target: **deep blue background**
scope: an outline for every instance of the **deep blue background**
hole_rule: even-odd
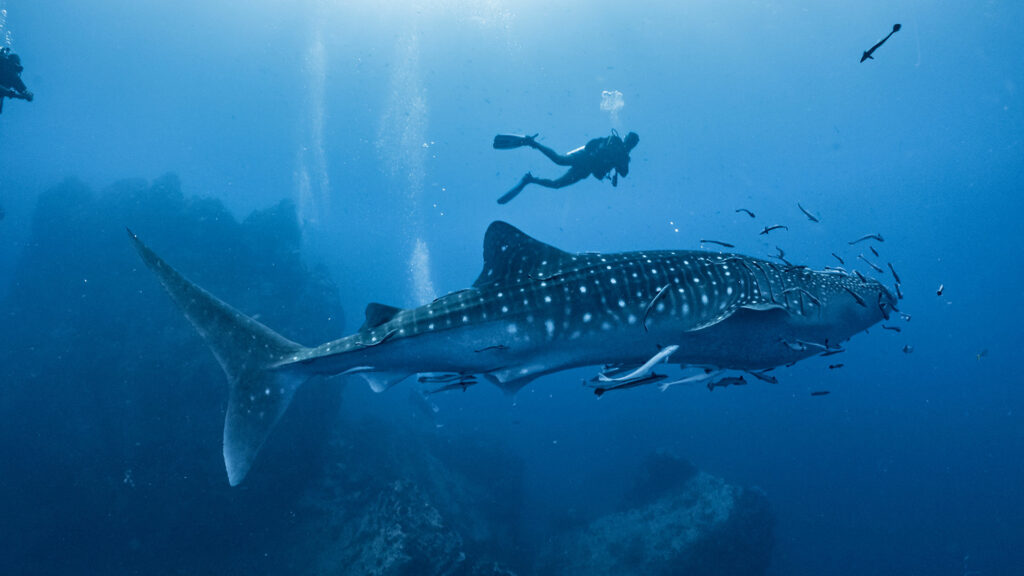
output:
[[[582,373],[544,378],[524,390],[514,404],[484,386],[437,399],[449,430],[503,432],[526,459],[530,492],[538,510],[551,506],[600,507],[604,498],[621,490],[618,475],[650,449],[667,447],[731,481],[763,487],[777,511],[775,574],[963,574],[965,555],[981,574],[1018,574],[1024,567],[1024,410],[1018,359],[1024,265],[1018,246],[1024,169],[1024,6],[1016,2],[948,3],[919,1],[850,3],[676,2],[395,2],[94,2],[6,0],[7,29],[36,102],[7,101],[0,123],[0,294],[23,251],[37,195],[70,175],[100,189],[121,178],[178,173],[186,195],[218,197],[239,217],[288,197],[298,204],[310,258],[328,266],[340,288],[351,332],[366,301],[406,306],[471,283],[478,273],[483,230],[499,217],[563,249],[611,251],[698,246],[700,237],[724,240],[753,255],[771,255],[781,245],[791,260],[819,267],[834,264],[832,250],[852,261],[864,246],[848,247],[847,240],[879,231],[887,240],[877,247],[902,275],[910,321],[899,335],[878,329],[854,338],[837,371],[818,358],[781,372],[782,383],[708,392],[703,389],[637,390],[596,400],[577,386]],[[631,174],[616,188],[591,180],[559,192],[530,189],[505,208],[494,201],[526,171],[553,176],[559,171],[531,151],[494,152],[489,143],[496,132],[534,133],[554,149],[569,150],[614,128],[640,133]],[[408,408],[402,391],[376,396],[353,388],[346,410],[401,411]],[[626,103],[617,123],[599,108],[602,90],[621,90]],[[904,26],[865,64],[858,57],[897,22]],[[756,232],[774,222],[791,228],[766,238]],[[813,225],[795,207],[798,201],[822,218]],[[733,211],[742,205],[758,213],[755,221]],[[807,395],[820,387],[833,390],[827,398]]]

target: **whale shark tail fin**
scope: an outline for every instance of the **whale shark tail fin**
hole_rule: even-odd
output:
[[[297,363],[306,348],[283,337],[264,325],[235,309],[187,279],[154,253],[129,228],[128,232],[145,265],[153,271],[180,309],[208,344],[227,376],[229,387],[229,396],[223,436],[223,452],[229,482],[233,487],[243,480],[272,429],[290,403],[295,391],[314,375]]]

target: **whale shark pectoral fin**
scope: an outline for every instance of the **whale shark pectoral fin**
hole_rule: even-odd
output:
[[[486,379],[498,387],[509,396],[513,396],[520,390],[541,374],[532,373],[526,368],[517,367],[483,374]]]
[[[379,393],[383,392],[397,384],[411,375],[410,373],[382,372],[373,372],[368,371],[364,372],[358,372],[353,375],[365,381],[375,393]]]

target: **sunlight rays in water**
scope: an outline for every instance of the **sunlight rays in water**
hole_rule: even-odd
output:
[[[410,259],[409,268],[413,289],[413,300],[419,304],[429,302],[435,298],[437,294],[431,278],[431,267],[429,249],[425,241],[421,238],[416,238]]]
[[[413,242],[409,266],[412,283],[412,300],[419,303],[433,299],[435,293],[431,277],[429,250],[422,236],[421,197],[425,186],[428,145],[426,135],[429,117],[427,97],[420,70],[420,48],[418,35],[413,32],[404,36],[396,45],[395,59],[386,106],[380,120],[376,145],[378,160],[385,171],[405,193],[399,205],[404,205]]]
[[[297,190],[299,218],[303,226],[318,226],[329,208],[331,191],[325,148],[324,130],[326,115],[326,95],[327,53],[324,46],[321,20],[319,20],[312,35],[305,59],[305,71],[309,84],[307,108],[308,112],[306,135],[297,155],[296,186]]]

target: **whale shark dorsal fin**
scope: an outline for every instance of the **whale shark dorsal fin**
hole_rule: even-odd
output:
[[[363,332],[375,328],[393,319],[396,314],[402,311],[402,309],[378,303],[372,302],[367,305],[365,312],[365,321],[358,331]]]
[[[573,263],[578,257],[533,238],[511,225],[502,221],[495,221],[488,227],[484,241],[484,268],[473,285],[477,288],[496,283],[507,283],[511,280],[525,276],[535,279],[556,276]]]

